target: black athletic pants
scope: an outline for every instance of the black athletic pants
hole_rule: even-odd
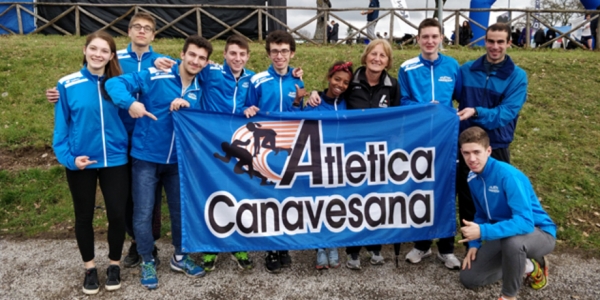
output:
[[[96,196],[97,182],[99,181],[101,190],[104,198],[107,216],[109,224],[107,236],[109,245],[109,260],[120,261],[125,235],[125,217],[126,203],[129,192],[129,176],[128,165],[121,166],[95,169],[88,169],[73,171],[66,168],[66,174],[69,187],[73,199],[75,218],[75,228],[76,238],[81,255],[84,262],[90,261],[95,258],[94,249],[94,235],[93,226],[94,212],[96,204]]]

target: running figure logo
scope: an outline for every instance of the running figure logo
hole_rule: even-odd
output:
[[[301,121],[273,121],[271,122],[250,122],[236,130],[232,137],[231,142],[221,142],[221,148],[225,154],[224,156],[219,153],[214,153],[213,156],[225,163],[229,163],[233,157],[237,161],[233,168],[234,174],[242,174],[247,173],[251,179],[255,177],[261,179],[260,185],[274,184],[281,180],[281,175],[273,171],[269,166],[267,160],[271,152],[278,156],[281,151],[290,156],[294,141],[301,123]]]

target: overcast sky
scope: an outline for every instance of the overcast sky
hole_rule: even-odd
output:
[[[294,28],[315,15],[316,11],[300,10],[288,10],[288,26]],[[357,27],[361,28],[366,25],[366,16],[360,15],[360,11],[352,11],[348,12],[340,12],[334,13],[341,18]],[[368,7],[369,0],[330,0],[332,4],[332,8],[339,8]],[[505,8],[509,7],[509,1],[511,8],[523,8],[531,5],[531,0],[497,0],[492,7],[495,8]],[[405,33],[416,33],[416,31],[406,24],[395,18],[394,31],[394,36],[401,36]],[[426,8],[428,2],[429,8],[435,8],[435,0],[406,0],[407,8]],[[445,8],[457,9],[458,8],[469,8],[471,0],[446,0]],[[316,7],[316,0],[287,0],[287,6],[312,7]],[[377,25],[376,32],[382,33],[389,31],[390,22],[388,17],[380,20]],[[421,20],[425,18],[425,11],[420,12],[410,12],[410,19],[413,24],[418,25]],[[454,20],[453,18],[445,23],[445,32],[451,35],[454,25]],[[380,0],[380,4],[382,8],[392,8],[391,0]],[[339,22],[340,26],[340,38],[346,35],[347,26]],[[316,22],[302,28],[313,33],[316,27]],[[499,13],[495,13],[491,17],[494,21]],[[433,16],[430,11],[428,17]]]

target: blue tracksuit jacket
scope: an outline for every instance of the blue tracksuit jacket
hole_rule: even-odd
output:
[[[202,99],[200,105],[201,110],[236,114],[241,114],[243,111],[250,85],[250,79],[255,73],[252,71],[245,69],[237,80],[232,73],[230,68],[224,60],[223,65],[213,64],[207,66],[199,73],[199,78],[202,89],[205,91],[202,95]]]
[[[248,92],[246,103],[246,107],[255,106],[264,112],[268,112],[272,111],[276,112],[295,111],[299,110],[299,107],[294,107],[293,102],[296,96],[296,84],[301,88],[305,87],[303,81],[292,76],[292,72],[293,68],[289,67],[286,75],[282,76],[276,73],[272,65],[267,69],[269,70],[253,75],[250,80],[250,88]]]
[[[171,102],[177,98],[181,98],[189,102],[191,108],[198,108],[202,93],[197,77],[196,76],[188,88],[183,89],[178,65],[174,65],[172,69],[166,71],[162,71],[155,68],[150,68],[137,73],[132,73],[113,78],[107,81],[105,88],[117,106],[127,111],[136,99],[136,93],[141,93],[139,101],[143,103],[147,111],[155,115],[159,119],[155,121],[146,116],[137,120],[132,138],[131,156],[138,159],[155,163],[167,164],[176,163],[177,159],[175,145],[175,136],[171,112],[169,111]]]
[[[345,100],[341,98],[330,98],[326,96],[327,90],[326,88],[324,91],[320,93],[321,104],[315,107],[308,105],[303,108],[303,111],[328,111],[332,110],[334,111],[345,110],[347,109]]]
[[[154,66],[154,60],[160,57],[164,57],[166,56],[154,52],[152,46],[149,47],[149,51],[144,53],[139,57],[136,52],[132,51],[131,42],[126,49],[116,51],[119,63],[124,74],[141,71],[149,68]],[[120,110],[119,114],[130,136],[133,132],[135,124],[135,120],[129,114],[127,110]]]
[[[493,240],[531,233],[536,227],[556,237],[556,226],[542,207],[528,178],[519,170],[507,163],[498,161],[490,156],[481,174],[470,172],[468,179],[469,186],[474,202],[476,210],[474,222],[480,225],[481,235],[480,239],[469,242],[469,246],[479,248],[482,240]]]
[[[459,98],[459,110],[468,107],[474,107],[478,113],[478,118],[472,118],[460,122],[460,133],[471,126],[480,126],[488,133],[492,149],[507,148],[513,139],[519,113],[527,97],[527,79],[525,71],[515,65],[508,55],[502,67],[488,75],[483,62],[487,55],[483,55],[479,59],[465,63],[461,68],[463,86]]]
[[[61,78],[57,85],[60,96],[59,100],[55,106],[55,124],[53,140],[53,147],[58,161],[70,170],[79,170],[75,165],[75,157],[80,156],[89,156],[90,160],[96,160],[97,163],[87,166],[86,169],[119,166],[127,163],[128,136],[125,128],[118,115],[119,108],[113,103],[104,99],[101,95],[100,88],[100,82],[102,78],[90,73],[85,65],[80,71]]]
[[[453,58],[439,53],[439,57],[434,61],[426,60],[420,55],[404,62],[401,66],[398,72],[398,80],[401,91],[401,105],[407,105],[419,103],[429,103],[434,100],[438,101],[441,104],[452,108],[452,101],[460,92],[462,85],[462,79],[458,62]]]

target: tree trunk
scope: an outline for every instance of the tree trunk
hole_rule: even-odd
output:
[[[315,42],[320,43],[326,43],[326,35],[324,35],[325,29],[327,25],[327,21],[324,16],[322,17],[317,18],[317,24],[315,33],[313,38]],[[320,8],[330,8],[331,4],[329,0],[317,0],[317,7]],[[317,10],[317,14],[321,13]]]

